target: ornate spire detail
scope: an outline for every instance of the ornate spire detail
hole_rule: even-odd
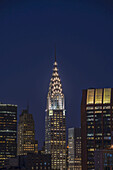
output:
[[[60,78],[58,72],[57,64],[56,59],[56,51],[55,54],[55,59],[53,71],[51,81],[50,79],[49,90],[48,95],[47,99],[48,97],[48,101],[47,108],[50,109],[64,109],[64,95],[62,91],[62,86]]]

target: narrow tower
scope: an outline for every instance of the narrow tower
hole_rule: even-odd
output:
[[[59,169],[61,170],[66,169],[66,134],[65,115],[65,108],[64,95],[62,91],[62,87],[60,78],[58,72],[57,64],[56,59],[56,52],[55,54],[55,59],[52,77],[50,81],[49,88],[48,96],[47,97],[47,105],[45,121],[45,153],[50,154],[51,154],[51,159],[52,169]]]

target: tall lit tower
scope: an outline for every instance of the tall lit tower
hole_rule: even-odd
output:
[[[4,104],[0,103],[0,169],[2,169],[4,165],[5,160],[9,158],[15,158],[17,155],[17,105],[11,104]]]
[[[58,72],[57,64],[56,59],[56,53],[55,55],[55,59],[52,77],[50,81],[49,88],[49,90],[47,98],[47,105],[45,121],[45,153],[50,154],[51,154],[51,159],[52,169],[59,169],[61,170],[66,169],[66,134],[65,115],[65,108],[64,95],[62,91],[62,87],[60,78]]]
[[[82,91],[81,111],[81,137],[82,165],[82,170],[93,170],[95,169],[94,160],[94,154],[95,150],[103,149],[107,149],[110,148],[113,138],[112,134],[113,132],[113,88],[105,88],[97,89],[91,88],[93,89],[86,89]]]

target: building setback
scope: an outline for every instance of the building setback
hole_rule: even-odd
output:
[[[9,158],[13,158],[16,157],[17,153],[17,105],[9,104],[4,104],[0,103],[0,169],[2,169],[4,165],[4,161]]]
[[[82,168],[83,170],[90,169],[90,170],[95,169],[94,162],[94,152],[96,149],[100,149],[109,148],[111,144],[111,139],[113,128],[113,89],[111,88],[104,88],[100,89],[91,89],[83,90],[82,94],[81,111],[81,127],[82,147]]]
[[[52,77],[50,81],[49,90],[47,98],[47,105],[45,121],[45,153],[47,154],[51,154],[52,161],[51,159],[52,170],[53,169],[66,169],[66,134],[65,115],[65,108],[64,95],[62,91],[62,87],[60,78],[58,72],[57,64],[56,59],[55,59]]]
[[[38,147],[38,144],[37,146],[38,142],[36,145],[35,143],[35,131],[34,122],[32,114],[30,114],[29,115],[28,110],[23,110],[21,115],[19,116],[18,131],[18,136],[17,151],[17,155],[27,155],[27,153],[32,152],[34,153],[38,151],[36,151],[36,146]]]
[[[68,131],[68,148],[69,146],[68,151],[68,170],[80,170],[82,169],[81,164],[81,128],[69,128]]]

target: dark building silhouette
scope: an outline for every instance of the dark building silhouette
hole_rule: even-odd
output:
[[[34,170],[42,170],[40,169],[45,170],[46,169],[47,170],[51,170],[51,155],[49,154],[41,154],[41,152],[38,152],[38,154],[28,154],[26,158],[27,163],[26,161],[27,170],[31,170],[31,167],[33,170],[32,166],[33,168],[34,166]]]
[[[113,128],[113,89],[111,88],[104,88],[100,89],[91,89],[83,90],[82,94],[81,111],[81,126],[82,146],[82,168],[83,170],[90,169],[90,170],[95,168],[94,163],[94,152],[96,149],[100,149],[109,148],[111,144],[111,140]]]
[[[68,128],[68,148],[69,146],[68,151],[68,170],[82,170],[81,161],[81,128]]]
[[[0,103],[0,169],[3,168],[4,164],[4,161],[9,158],[13,158],[17,156],[17,105],[9,104],[4,104]]]
[[[49,90],[47,98],[47,105],[45,121],[45,153],[47,154],[51,154],[51,158],[52,169],[66,169],[66,134],[65,115],[65,106],[64,95],[62,91],[62,87],[60,78],[58,72],[57,64],[56,59],[55,59],[52,77],[50,81]]]
[[[17,150],[17,154],[20,155],[27,155],[27,153],[31,152],[35,153],[35,151],[37,152],[38,147],[36,150],[37,141],[35,144],[35,131],[34,122],[32,114],[28,113],[28,110],[23,110],[21,115],[19,116],[18,131],[18,137]]]
[[[40,149],[41,154],[45,154],[45,143],[44,141],[41,151]]]
[[[49,170],[51,170],[51,155],[47,154],[41,154],[41,152],[37,153],[39,154],[31,153],[27,153],[27,155],[16,156],[18,157],[11,159],[13,158],[8,159],[5,163],[5,165],[4,170],[8,170],[10,169],[13,170],[13,169],[17,170],[15,169],[19,170],[17,169],[22,170],[46,170],[44,169]]]

